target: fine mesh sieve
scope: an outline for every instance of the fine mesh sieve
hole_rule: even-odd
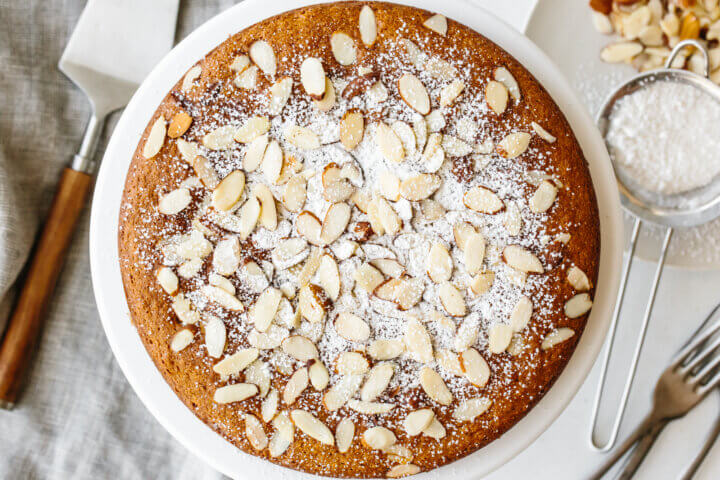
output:
[[[674,228],[697,226],[708,222],[720,216],[720,175],[713,179],[705,186],[677,194],[662,194],[645,190],[619,167],[611,154],[620,193],[623,208],[634,217],[634,221],[628,253],[624,261],[619,292],[609,330],[609,341],[604,355],[600,378],[593,408],[590,435],[591,445],[599,451],[608,451],[614,446],[623,417],[632,385],[668,249]],[[638,338],[618,409],[612,427],[608,441],[602,446],[596,442],[595,431],[618,320],[641,226],[644,221],[666,228],[661,250]],[[670,54],[663,68],[640,74],[627,81],[608,97],[598,114],[597,123],[603,137],[607,136],[611,116],[616,103],[624,97],[658,82],[674,82],[686,84],[698,89],[720,103],[720,88],[708,79],[709,67],[708,52],[702,44],[694,40],[685,40],[676,45]],[[670,68],[674,60],[685,48],[696,48],[702,55],[704,62],[704,76],[689,71]]]

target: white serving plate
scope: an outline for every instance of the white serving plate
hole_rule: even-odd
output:
[[[91,219],[90,244],[91,269],[97,304],[108,340],[119,364],[137,394],[158,421],[187,448],[218,470],[231,477],[280,478],[309,479],[318,477],[283,468],[241,452],[204,424],[179,400],[154,366],[130,320],[119,269],[117,244],[118,218],[124,181],[133,153],[148,120],[166,93],[193,64],[230,35],[267,17],[301,6],[320,2],[316,0],[246,0],[208,21],[179,44],[158,64],[138,90],[124,112],[109,143],[97,180]],[[464,23],[496,42],[523,63],[541,82],[560,106],[571,124],[587,158],[599,202],[602,246],[599,277],[594,306],[585,333],[567,367],[547,395],[524,418],[502,437],[480,451],[448,465],[413,477],[419,480],[439,479],[448,476],[459,479],[477,478],[499,467],[527,447],[560,415],[585,379],[603,343],[617,291],[622,249],[622,221],[616,185],[605,147],[591,119],[562,75],[542,51],[526,38],[494,16],[465,0],[450,0],[440,3],[430,0],[407,0],[402,3],[439,12],[451,18],[462,19]]]

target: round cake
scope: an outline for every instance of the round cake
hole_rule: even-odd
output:
[[[580,147],[560,109],[534,77],[509,54],[477,32],[435,13],[391,3],[351,1],[305,7],[269,18],[230,37],[191,68],[167,94],[144,130],[127,176],[119,222],[120,263],[131,317],[149,354],[174,392],[200,419],[241,450],[286,467],[334,477],[399,477],[437,468],[482,448],[511,428],[542,398],[565,367],[581,336],[592,302],[600,252],[598,212],[590,175]]]

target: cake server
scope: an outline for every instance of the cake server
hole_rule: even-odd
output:
[[[705,186],[682,194],[666,195],[645,191],[624,174],[620,168],[615,168],[623,208],[634,217],[634,221],[628,254],[624,261],[619,294],[616,303],[608,334],[609,340],[603,359],[599,383],[594,402],[590,431],[590,442],[592,447],[600,451],[607,451],[611,449],[617,438],[633,382],[662,273],[666,256],[674,228],[698,226],[720,217],[720,176]],[[602,446],[596,441],[595,431],[617,325],[640,230],[645,221],[665,228],[665,233],[649,296],[618,409],[612,427],[608,441]],[[607,134],[610,118],[614,107],[620,99],[656,82],[678,82],[695,87],[720,103],[720,88],[709,79],[709,57],[705,46],[695,40],[685,40],[677,44],[669,56],[663,68],[639,74],[623,84],[608,98],[598,114],[597,124],[603,136]],[[671,68],[673,60],[687,48],[697,48],[704,60],[704,76],[689,71]]]
[[[80,148],[72,158],[70,166],[64,169],[49,213],[31,256],[27,273],[20,286],[19,298],[10,317],[0,349],[0,408],[13,408],[19,394],[23,373],[30,361],[43,321],[45,312],[53,291],[76,224],[90,189],[92,176],[95,170],[94,153],[107,116],[112,112],[125,106],[142,80],[173,45],[179,0],[89,0],[59,62],[59,69],[87,95],[92,111]]]

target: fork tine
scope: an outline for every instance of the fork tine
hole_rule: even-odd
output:
[[[672,365],[673,369],[679,367],[695,349],[699,347],[720,330],[720,320],[719,320],[700,336],[684,347],[679,353]]]
[[[708,346],[704,345],[700,345],[702,350],[696,353],[696,354],[688,364],[680,367],[679,370],[684,373],[689,372],[692,374],[692,370],[706,362],[720,345],[720,335]]]
[[[693,383],[696,384],[700,382],[709,374],[716,368],[720,365],[720,355],[716,354],[707,365],[706,365],[695,375],[693,375]],[[714,372],[716,373],[712,376],[718,376],[718,372]]]
[[[702,385],[695,390],[699,395],[704,396],[713,389],[720,385],[720,371],[716,371],[712,378],[706,385]],[[719,364],[720,362],[715,362]],[[717,369],[717,364],[715,366]],[[701,378],[703,377],[698,377]]]

